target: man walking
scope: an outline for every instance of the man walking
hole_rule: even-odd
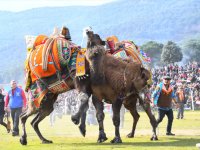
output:
[[[158,107],[158,116],[157,123],[159,124],[163,119],[165,115],[168,117],[168,121],[166,135],[170,135],[172,136],[176,135],[171,132],[173,120],[174,119],[173,114],[172,105],[172,101],[176,102],[175,101],[175,95],[173,90],[171,86],[170,87],[170,83],[171,77],[169,76],[164,76],[163,78],[163,82],[162,82],[157,86],[155,90],[152,94],[152,98],[154,105],[157,105]]]
[[[186,103],[184,90],[182,86],[180,86],[177,91],[176,94],[178,106],[178,110],[177,119],[180,119],[178,118],[183,119],[184,115],[184,104]]]
[[[5,105],[5,107],[6,111],[9,104],[9,106],[11,111],[11,115],[13,123],[13,127],[12,136],[18,136],[19,134],[19,117],[22,111],[22,109],[25,109],[26,107],[26,100],[27,102],[24,91],[21,88],[17,87],[17,85],[16,81],[12,80],[10,84],[11,84],[11,89],[6,96]]]

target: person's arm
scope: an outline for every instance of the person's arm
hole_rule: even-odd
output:
[[[23,90],[21,90],[21,93],[23,101],[23,107],[26,108],[27,99],[26,98],[25,94]]]
[[[9,103],[9,94],[7,92],[5,99],[5,108],[7,108]]]
[[[176,99],[176,97],[174,91],[172,91],[171,97],[174,104],[177,104]]]
[[[157,86],[153,92],[151,96],[151,101],[153,106],[155,106],[156,105],[154,101],[155,101],[156,97],[158,97],[159,92],[160,90],[160,86],[158,84]]]
[[[5,111],[9,111],[8,108],[9,101],[10,97],[9,99],[9,94],[7,92],[5,99],[5,103],[4,107]]]

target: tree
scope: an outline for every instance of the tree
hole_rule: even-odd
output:
[[[191,61],[200,61],[200,56],[199,58],[200,54],[200,39],[192,39],[188,41],[184,44],[184,49],[183,49],[185,54],[188,56]]]
[[[140,47],[143,51],[147,53],[147,55],[151,58],[152,62],[152,65],[154,65],[158,63],[159,61],[160,63],[160,57],[162,52],[163,44],[158,43],[154,41],[150,41],[144,44]]]
[[[163,48],[161,55],[161,61],[168,64],[181,61],[183,57],[183,55],[180,47],[176,45],[177,44],[171,41],[168,41],[167,43]]]

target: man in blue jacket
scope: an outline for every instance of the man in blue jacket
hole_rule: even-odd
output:
[[[170,83],[171,77],[169,76],[164,76],[163,78],[163,82],[162,82],[159,84],[157,86],[155,90],[152,94],[152,96],[153,104],[157,106],[158,108],[158,116],[157,123],[159,124],[163,119],[165,115],[168,117],[168,121],[166,135],[170,135],[172,136],[176,135],[172,133],[171,130],[174,117],[173,114],[172,106],[172,102],[175,102],[176,104],[175,95],[175,94],[172,87],[171,88]]]
[[[22,111],[22,109],[25,109],[26,107],[26,97],[24,92],[21,88],[17,87],[17,85],[16,81],[12,80],[11,83],[11,89],[6,96],[5,105],[5,107],[6,111],[9,104],[9,106],[11,111],[11,115],[13,123],[13,129],[12,136],[18,136],[19,134],[19,117]]]

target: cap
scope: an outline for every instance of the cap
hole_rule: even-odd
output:
[[[165,79],[171,80],[171,77],[168,75],[167,75],[162,78]]]

